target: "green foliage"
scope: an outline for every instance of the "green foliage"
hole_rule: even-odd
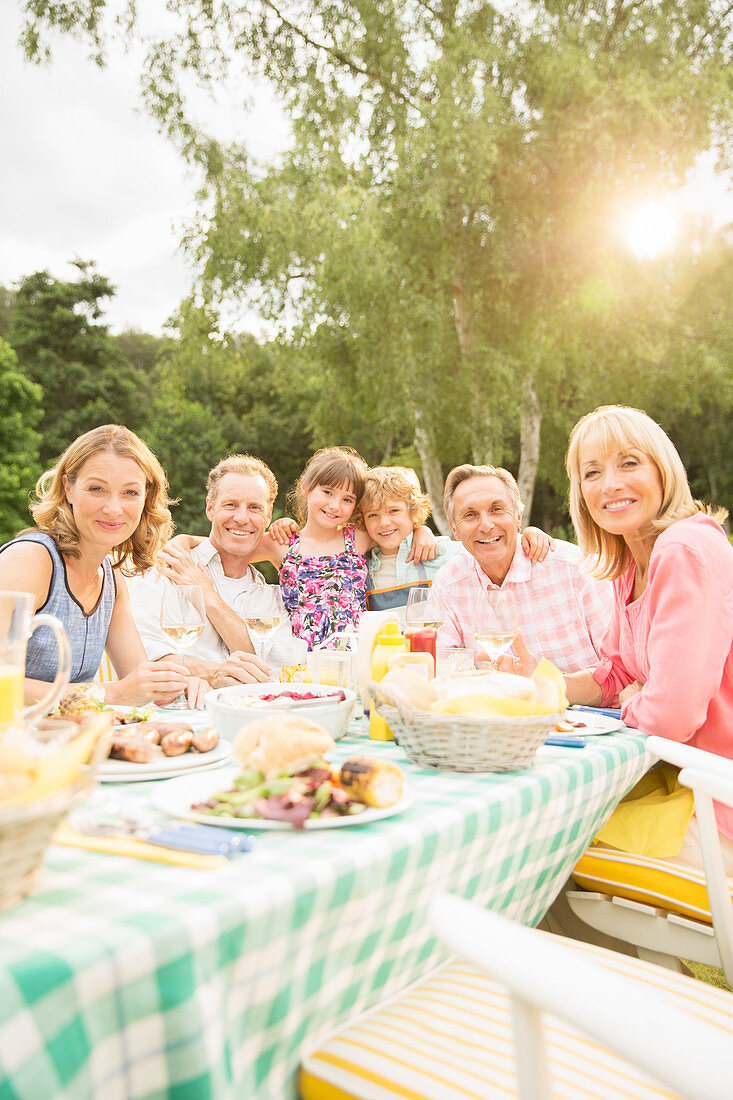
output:
[[[209,471],[227,451],[225,440],[216,415],[208,406],[175,394],[163,393],[156,400],[146,440],[158,457],[167,473],[171,497],[180,501],[171,511],[178,531],[206,535],[210,531],[204,508],[206,482]]]
[[[159,443],[159,456],[170,471],[172,486],[182,502],[175,519],[180,528],[185,517],[196,516],[201,523],[207,470],[228,453],[249,453],[263,459],[272,469],[280,485],[280,504],[284,506],[285,494],[300,473],[311,452],[299,372],[288,356],[281,357],[277,344],[259,344],[252,336],[223,334],[205,308],[185,302],[178,320],[179,339],[170,341],[156,368],[157,397],[152,409],[152,434]],[[175,478],[175,470],[187,454],[180,441],[194,438],[187,430],[171,431],[164,426],[177,406],[206,413],[207,422],[201,425],[207,460],[196,454],[195,468],[205,465],[202,476]]]
[[[76,262],[80,278],[71,282],[52,279],[48,272],[37,272],[22,280],[16,296],[9,339],[24,373],[43,390],[43,415],[40,425],[42,440],[40,458],[45,467],[51,465],[70,442],[85,431],[105,423],[118,422],[140,432],[145,428],[150,400],[149,386],[145,375],[127,360],[99,320],[102,314],[102,301],[114,292],[108,280],[97,273],[91,264]]]
[[[148,105],[184,152],[207,169],[201,212],[185,243],[200,265],[198,294],[206,309],[201,326],[189,317],[162,377],[171,392],[215,410],[223,437],[273,456],[276,471],[307,444],[351,442],[373,463],[412,446],[417,422],[428,434],[429,458],[446,466],[469,458],[500,461],[516,470],[524,395],[534,391],[544,417],[536,508],[547,525],[565,522],[563,455],[569,429],[580,414],[605,401],[643,405],[675,434],[699,491],[723,500],[733,493],[726,429],[732,407],[728,278],[731,245],[719,241],[720,272],[707,271],[709,240],[685,241],[675,262],[636,263],[621,252],[614,234],[621,206],[679,184],[698,153],[714,142],[727,148],[731,133],[728,0],[675,0],[662,4],[609,4],[604,0],[530,0],[524,5],[425,3],[421,0],[237,0],[224,6],[194,0],[173,6],[164,41],[152,44],[144,75]],[[192,124],[183,88],[193,76],[208,85],[243,67],[269,78],[293,123],[293,147],[269,169],[253,164],[243,148],[219,146]],[[27,51],[39,57],[49,26],[85,36],[95,57],[102,51],[104,15],[135,12],[126,0],[78,0],[73,6],[26,0]],[[217,334],[216,312],[224,305],[256,309],[271,322],[278,339],[262,351]],[[263,451],[282,435],[282,452]]]
[[[0,286],[0,339],[8,339],[10,331],[12,315],[15,303],[15,292],[3,286]]]
[[[28,510],[28,495],[41,472],[38,452],[40,437],[35,428],[41,417],[41,389],[30,381],[19,369],[14,351],[5,340],[0,339],[0,406],[2,413],[0,420],[0,453],[2,457],[0,468],[0,544],[11,538],[31,522]]]

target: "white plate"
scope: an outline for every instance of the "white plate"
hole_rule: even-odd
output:
[[[166,784],[153,799],[153,805],[170,816],[203,824],[250,831],[263,830],[294,831],[294,826],[288,822],[253,818],[246,819],[211,815],[192,811],[190,805],[206,800],[214,794],[229,788],[241,769],[237,768],[219,772],[214,775],[185,777]],[[392,806],[380,809],[371,807],[359,814],[340,817],[330,817],[306,821],[304,830],[316,830],[368,824],[400,813],[411,804],[411,800],[404,798]]]
[[[221,739],[219,744],[206,753],[188,752],[177,757],[167,757],[161,753],[148,763],[142,764],[121,760],[107,759],[98,767],[98,774],[102,782],[120,782],[145,781],[175,777],[190,772],[216,767],[227,761],[232,751],[232,744]]]
[[[624,726],[620,718],[615,718],[610,716],[583,711],[575,711],[571,709],[566,712],[564,720],[571,722],[575,725],[574,731],[552,731],[551,736],[587,738],[607,734],[619,730]]]

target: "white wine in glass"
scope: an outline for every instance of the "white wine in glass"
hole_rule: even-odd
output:
[[[183,664],[182,651],[193,645],[203,632],[206,619],[205,603],[203,590],[200,585],[171,585],[166,586],[161,604],[160,621],[161,630],[173,642],[179,660]],[[171,709],[187,709],[187,702],[183,693],[166,706]]]
[[[258,583],[254,590],[245,597],[245,609],[243,618],[251,635],[263,641],[270,637],[277,629],[282,621],[285,614],[280,595],[279,586]]]
[[[267,616],[263,615],[258,617],[246,617],[245,622],[249,631],[264,640],[272,634],[278,627],[281,621],[281,616],[277,615],[273,615]]]
[[[426,628],[440,630],[443,624],[443,615],[442,604],[439,597],[431,594],[431,588],[412,588],[409,593],[405,610],[405,619],[406,623],[405,634],[408,640],[412,633]]]
[[[516,604],[513,591],[500,589],[491,589],[483,593],[475,608],[473,623],[473,634],[479,651],[485,653],[492,662],[511,649],[518,631]]]

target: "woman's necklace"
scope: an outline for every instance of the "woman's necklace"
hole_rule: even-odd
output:
[[[93,573],[77,559],[65,558],[67,580],[72,594],[77,600],[87,615],[91,613],[97,605],[102,589],[104,574],[102,568],[98,566]]]

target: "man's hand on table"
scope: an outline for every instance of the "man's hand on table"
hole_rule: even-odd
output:
[[[266,662],[253,654],[238,651],[231,654],[228,659],[217,668],[211,677],[211,686],[216,688],[244,683],[264,683],[272,680],[272,670]]]

